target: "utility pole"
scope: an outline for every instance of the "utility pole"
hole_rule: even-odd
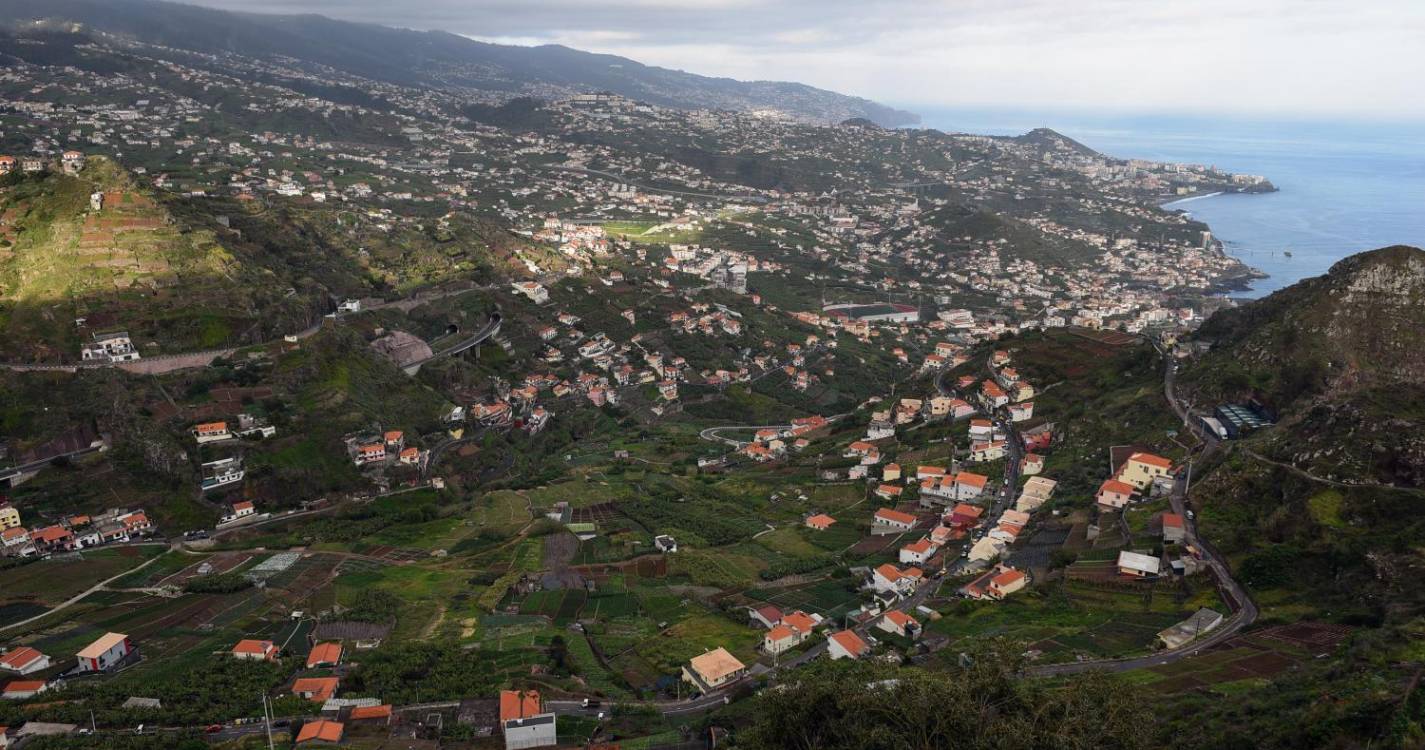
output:
[[[270,710],[267,696],[264,692],[262,696],[264,720],[266,731],[269,750],[273,750],[274,746],[272,734]]]

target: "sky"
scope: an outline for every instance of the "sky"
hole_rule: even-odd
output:
[[[910,108],[991,106],[1373,120],[1425,120],[1425,0],[843,0],[328,0],[187,0],[201,5],[259,12],[313,12],[341,19],[418,29],[439,29],[485,41],[525,45],[555,43],[696,73],[748,80],[791,80]]]

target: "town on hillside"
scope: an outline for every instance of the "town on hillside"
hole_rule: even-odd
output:
[[[1255,690],[1336,650],[1352,626],[1259,618],[1231,559],[1198,534],[1196,474],[1279,420],[1270,400],[1177,394],[1174,378],[1211,351],[1197,329],[1257,272],[1225,254],[1209,227],[1162,203],[1209,192],[1274,190],[1265,177],[1099,154],[1052,131],[1000,137],[805,121],[774,112],[674,108],[595,91],[533,100],[493,91],[402,84],[275,56],[196,52],[80,31],[30,34],[0,76],[0,500],[0,747],[197,747],[724,747],[756,720],[761,700],[831,662],[945,673],[1001,657],[1017,679],[1111,673],[1163,700]]]

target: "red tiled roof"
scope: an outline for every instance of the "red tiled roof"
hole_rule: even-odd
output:
[[[1140,452],[1131,455],[1128,460],[1131,462],[1136,462],[1159,467],[1165,469],[1170,469],[1172,464],[1169,459],[1153,454]]]
[[[844,649],[853,656],[859,656],[869,650],[869,645],[855,633],[849,630],[844,630],[830,635],[831,639],[837,643]]]
[[[22,669],[37,659],[43,658],[43,654],[34,648],[26,646],[20,646],[0,656],[0,667],[17,671]]]
[[[311,741],[334,743],[340,742],[344,733],[344,725],[340,722],[321,720],[307,722],[301,727],[295,742],[299,744]]]
[[[501,723],[514,719],[528,718],[540,714],[542,709],[539,691],[525,691],[505,690],[500,692],[500,719]]]
[[[881,508],[876,512],[874,518],[889,522],[907,524],[914,524],[918,520],[915,516],[889,508]]]

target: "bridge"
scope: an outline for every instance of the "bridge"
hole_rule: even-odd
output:
[[[499,333],[502,320],[502,316],[498,313],[494,313],[488,323],[480,329],[453,346],[420,360],[408,363],[401,368],[409,375],[415,375],[424,364],[440,358],[460,354],[478,346]]]

